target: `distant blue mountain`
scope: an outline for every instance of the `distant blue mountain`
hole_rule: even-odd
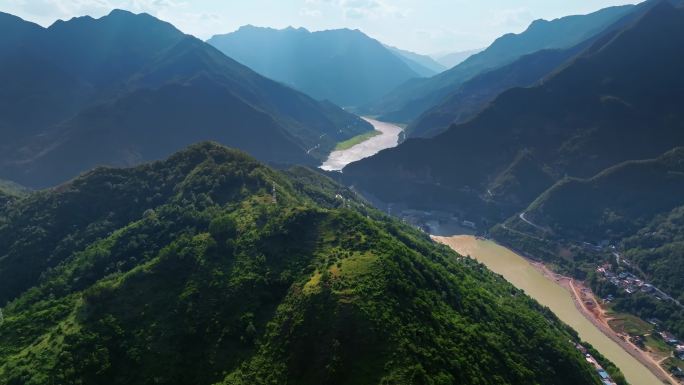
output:
[[[416,207],[455,207],[495,221],[524,209],[555,182],[566,177],[589,178],[608,168],[626,161],[655,158],[676,147],[684,146],[684,80],[681,69],[684,65],[684,8],[676,8],[665,0],[648,3],[635,14],[617,21],[618,28],[602,36],[542,81],[530,87],[508,89],[499,95],[480,113],[460,124],[453,125],[436,137],[408,139],[399,146],[347,166],[343,171],[350,184],[380,200]],[[530,55],[526,64],[533,64],[536,55]],[[682,191],[669,191],[680,196]],[[549,58],[545,55],[542,67]],[[555,51],[563,59],[564,53]]]
[[[569,16],[550,21],[538,20],[532,23],[527,30],[519,34],[508,34],[501,37],[483,51],[470,57],[458,65],[433,77],[426,79],[414,79],[402,85],[388,94],[379,101],[368,106],[366,112],[381,116],[386,120],[408,123],[430,108],[439,104],[463,83],[482,73],[496,69],[511,63],[523,56],[545,49],[563,49],[572,47],[599,33],[631,11],[635,6],[628,5],[608,8],[586,15]]]
[[[357,30],[346,29],[311,32],[302,28],[297,29],[289,28],[282,30],[245,26],[235,32],[212,37],[207,42],[220,50],[225,54],[265,76],[287,84],[319,100],[329,100],[341,106],[357,106],[373,102],[407,80],[423,76],[430,71],[420,64],[392,52],[380,43]]]
[[[368,123],[329,102],[319,102],[280,83],[270,80],[229,58],[211,46],[149,15],[116,10],[103,18],[79,17],[44,28],[7,14],[0,14],[0,158],[0,178],[13,180],[30,187],[43,187],[62,182],[98,165],[129,165],[162,158],[197,141],[212,140],[245,150],[262,160],[275,163],[318,164],[337,143],[373,129]]]

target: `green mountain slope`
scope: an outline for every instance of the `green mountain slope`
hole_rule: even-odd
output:
[[[657,159],[642,161],[630,161],[608,169],[589,179],[579,179],[569,178],[559,182],[539,197],[526,211],[528,219],[559,234],[577,239],[582,239],[596,243],[603,239],[619,239],[647,225],[656,215],[668,212],[674,208],[684,204],[684,196],[676,193],[684,190],[684,149],[678,148]]]
[[[57,22],[48,28],[42,28],[7,15],[0,16],[0,29],[17,30],[22,28],[32,33],[3,35],[0,39],[0,81],[4,86],[0,92],[0,176],[33,187],[53,186],[97,165],[127,166],[164,157],[190,144],[205,140],[215,140],[248,151],[263,161],[286,164],[299,163],[314,165],[324,158],[339,142],[371,130],[371,125],[329,102],[319,102],[284,85],[263,77],[224,55],[212,47],[149,15],[116,10],[100,19],[83,17]]]
[[[626,256],[630,261],[634,261],[642,272],[656,284],[668,293],[670,293],[682,303],[684,303],[684,283],[681,279],[684,274],[684,206],[680,206],[665,214],[658,215],[646,226],[631,236],[622,241],[622,246],[626,251]],[[679,335],[684,335],[684,328],[679,331]],[[684,326],[684,313],[681,319]]]
[[[225,54],[265,76],[283,82],[320,100],[329,100],[339,105],[355,107],[377,100],[395,87],[409,79],[423,75],[414,71],[404,58],[392,52],[380,43],[357,30],[342,29],[311,32],[302,28],[297,29],[291,28],[280,30],[250,26],[243,26],[236,32],[212,37],[207,42],[220,50]]]
[[[525,218],[541,228],[547,229],[545,236],[549,239],[569,239],[589,242],[596,244],[603,240],[608,240],[616,244],[625,238],[640,234],[653,234],[662,228],[663,245],[678,240],[677,214],[680,206],[684,206],[684,196],[679,192],[684,191],[684,148],[677,148],[656,159],[640,161],[630,161],[610,168],[588,179],[567,178],[557,183],[543,194],[525,210]],[[530,231],[530,225],[518,217],[508,222],[508,227],[522,231]],[[629,241],[627,249],[642,248],[638,236]]]
[[[486,109],[475,118],[430,139],[410,139],[395,148],[347,166],[343,172],[349,182],[384,201],[436,207],[440,205],[472,206],[472,200],[495,206],[500,215],[490,219],[499,220],[525,208],[554,182],[568,176],[588,179],[607,168],[629,160],[654,158],[675,147],[684,145],[683,115],[680,107],[684,97],[683,81],[678,68],[684,65],[684,56],[680,48],[684,43],[684,11],[664,1],[658,3],[635,22],[597,42],[569,65],[536,87],[511,89],[503,93]],[[519,175],[538,175],[534,183],[513,183],[507,185],[518,189],[511,194],[499,182],[501,173],[512,169]],[[521,153],[529,154],[523,168],[514,166]],[[481,211],[480,216],[490,215]]]
[[[22,186],[10,181],[0,180],[0,207],[3,207],[10,202],[11,202],[28,194],[29,190]]]
[[[563,49],[545,49],[522,56],[513,62],[490,71],[486,71],[464,82],[446,97],[442,102],[426,111],[416,118],[405,130],[407,137],[432,137],[447,130],[449,126],[466,122],[474,117],[483,110],[503,92],[511,88],[536,86],[571,64],[575,57],[599,41],[609,39],[621,30],[635,22],[656,2],[648,1],[639,5],[600,32],[572,47]]]
[[[456,91],[461,84],[477,75],[509,64],[521,57],[544,49],[563,49],[572,47],[594,36],[632,10],[633,6],[610,7],[587,15],[570,16],[550,21],[538,20],[532,23],[527,30],[519,34],[508,34],[501,37],[480,53],[473,55],[458,65],[429,79],[415,80],[405,83],[371,106],[369,110],[387,120],[401,122],[410,122],[428,109],[439,104],[450,94]]]
[[[0,180],[0,192],[10,195],[20,197],[28,193],[28,189],[18,184],[11,181]]]
[[[478,75],[462,84],[441,103],[423,113],[407,126],[405,131],[407,137],[433,137],[447,130],[451,125],[463,123],[471,119],[484,109],[502,92],[515,87],[526,87],[535,85],[541,80],[586,48],[583,43],[578,46],[564,50],[543,50],[522,57],[509,65]]]
[[[99,168],[57,189],[36,193],[18,201],[0,217],[0,303],[8,302],[0,319],[0,384],[147,384],[389,384],[600,384],[598,377],[570,341],[577,338],[548,311],[475,262],[436,245],[418,231],[366,208],[351,192],[306,168],[277,173],[241,153],[213,144],[199,144],[165,160],[129,169]]]

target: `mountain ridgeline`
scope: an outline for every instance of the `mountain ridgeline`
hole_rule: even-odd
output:
[[[329,100],[339,105],[353,107],[367,104],[378,99],[409,79],[435,74],[435,71],[416,61],[415,57],[409,58],[406,53],[390,49],[359,31],[346,29],[311,32],[303,28],[288,28],[282,30],[245,26],[235,32],[213,37],[207,41],[222,52],[265,76],[280,81],[321,100]]]
[[[587,46],[586,42],[572,48],[564,50],[542,50],[525,56],[506,66],[479,75],[465,82],[438,105],[427,110],[409,124],[405,131],[405,138],[432,137],[447,130],[451,125],[467,122],[488,106],[498,95],[512,88],[532,86],[570,60]]]
[[[0,71],[0,176],[31,187],[45,187],[63,182],[97,165],[129,165],[162,158],[192,143],[204,140],[216,140],[248,151],[261,160],[276,163],[317,164],[339,142],[373,129],[368,123],[328,102],[320,102],[274,81],[264,78],[192,36],[183,34],[171,25],[146,14],[134,14],[117,10],[99,19],[83,17],[57,22],[47,29],[6,14],[0,14]]]
[[[368,111],[386,120],[404,123],[408,123],[429,109],[440,104],[448,96],[459,89],[460,85],[478,75],[508,65],[523,56],[547,49],[565,49],[570,48],[592,37],[631,11],[633,6],[607,8],[588,15],[570,16],[550,21],[538,20],[531,24],[527,30],[519,34],[508,34],[499,38],[486,49],[472,56],[449,70],[427,79],[415,79],[405,83],[378,101],[367,106]]]
[[[453,126],[435,138],[408,140],[398,147],[345,167],[344,174],[350,182],[386,202],[403,202],[411,205],[444,206],[466,206],[476,202],[493,208],[495,221],[526,207],[556,181],[568,176],[588,178],[607,168],[629,160],[654,158],[677,146],[684,144],[684,117],[680,107],[684,99],[684,81],[678,70],[684,64],[684,11],[664,1],[649,8],[633,23],[598,41],[555,74],[536,87],[511,89],[503,93],[475,118],[463,124]]]
[[[576,56],[602,39],[609,39],[627,26],[631,25],[653,5],[654,1],[647,1],[634,7],[630,7],[628,12],[620,17],[616,22],[599,31],[578,44],[569,48],[551,49],[544,49],[522,56],[508,65],[484,72],[463,83],[452,92],[439,104],[425,111],[406,128],[405,137],[432,137],[444,131],[453,124],[463,123],[471,119],[488,106],[498,95],[507,90],[518,87],[528,87],[535,86],[570,64]],[[563,46],[563,36],[557,44]]]
[[[549,311],[477,263],[431,242],[425,235],[366,206],[353,193],[305,167],[276,172],[240,152],[204,142],[163,160],[129,169],[98,168],[56,189],[33,193],[0,209],[0,302],[5,303],[0,320],[0,384],[209,384],[485,384],[600,384],[599,377],[572,343],[578,338]]]
[[[684,148],[677,148],[655,159],[638,161],[629,161],[607,169],[589,179],[566,178],[560,181],[544,193],[525,210],[528,219],[562,236],[577,239],[582,239],[597,243],[604,239],[620,239],[636,232],[651,222],[657,215],[668,212],[684,204],[684,195],[673,192],[684,191]]]

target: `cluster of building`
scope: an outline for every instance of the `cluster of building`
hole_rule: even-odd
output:
[[[613,271],[610,264],[607,263],[598,267],[596,270],[602,277],[628,294],[633,294],[637,292],[640,292],[654,296],[657,300],[674,300],[670,296],[663,292],[655,286],[643,280],[628,272],[623,272],[617,273]],[[604,299],[605,302],[609,302],[613,299],[608,297]]]
[[[662,331],[658,333],[662,338],[664,342],[673,347],[675,357],[681,360],[684,360],[684,342],[679,340],[672,334],[666,331]]]
[[[681,379],[682,378],[684,378],[684,370],[683,370],[679,367],[677,367],[671,370],[671,371],[674,376]]]
[[[670,333],[666,331],[660,331],[658,333],[667,344],[676,347],[680,346],[680,342],[675,336]]]
[[[620,288],[626,293],[631,295],[637,292],[648,294],[659,300],[674,300],[674,299],[653,285],[643,280],[628,272],[623,272],[617,273],[612,270],[612,266],[607,263],[595,269],[602,277],[614,285]],[[681,360],[684,360],[684,342],[677,339],[674,335],[667,331],[659,331],[658,334],[666,343],[674,348],[674,356]],[[631,339],[637,346],[643,346],[643,338],[640,336],[632,336]],[[652,318],[647,320],[651,324],[658,328],[661,323],[659,320]],[[678,368],[672,373],[678,377],[684,377],[684,372]],[[604,303],[609,303],[615,299],[611,294],[603,298]],[[623,258],[622,263],[626,262]],[[675,301],[678,305],[680,302]]]
[[[586,361],[592,365],[596,370],[601,379],[603,385],[616,385],[616,382],[612,380],[612,379],[608,373],[587,350],[585,347],[579,344],[575,344],[575,346],[585,357]]]
[[[680,344],[675,346],[675,354],[678,359],[684,361],[684,344]]]

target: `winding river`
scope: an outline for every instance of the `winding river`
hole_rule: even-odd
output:
[[[624,374],[628,382],[633,385],[662,385],[663,383],[635,358],[622,349],[619,345],[604,334],[577,309],[569,292],[557,283],[543,274],[521,256],[506,248],[491,241],[479,239],[473,236],[460,235],[451,237],[433,237],[436,241],[446,244],[460,254],[468,255],[484,264],[491,270],[501,275],[512,284],[525,292],[540,303],[548,307],[563,321],[575,329],[583,340],[588,342],[620,368]]]
[[[319,168],[328,171],[340,171],[348,164],[374,155],[384,149],[391,148],[397,146],[399,138],[399,134],[402,132],[402,128],[392,124],[375,120],[368,118],[362,118],[372,125],[378,131],[382,133],[373,137],[346,150],[335,151],[330,154],[328,158]]]

